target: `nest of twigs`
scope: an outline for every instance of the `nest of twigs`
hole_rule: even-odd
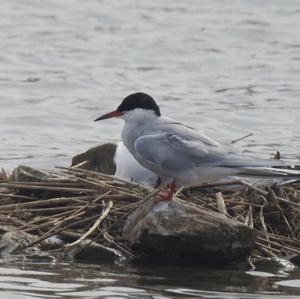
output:
[[[37,238],[33,242],[25,244],[27,248],[38,244],[55,234],[65,242],[57,246],[56,251],[63,252],[71,248],[83,248],[79,245],[88,241],[118,249],[125,257],[132,257],[133,253],[122,238],[122,229],[128,215],[146,200],[152,197],[157,191],[152,192],[136,184],[123,181],[114,181],[113,177],[108,175],[73,167],[74,168],[60,168],[56,171],[49,172],[47,178],[38,182],[14,182],[3,172],[0,178],[0,227],[10,226],[15,230],[32,234]],[[267,188],[257,187],[243,181],[233,181],[216,184],[204,185],[183,190],[176,194],[177,198],[190,202],[204,209],[217,211],[246,225],[251,227],[257,231],[257,240],[251,256],[286,257],[300,254],[300,182],[282,182]]]

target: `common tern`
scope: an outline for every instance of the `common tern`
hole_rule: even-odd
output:
[[[152,97],[142,92],[137,92],[126,97],[115,111],[110,112],[96,119],[95,121],[116,117],[124,119],[125,123],[122,132],[122,139],[125,145],[134,158],[144,167],[155,173],[166,181],[171,183],[168,194],[161,197],[162,200],[171,200],[177,186],[189,186],[204,183],[214,182],[227,176],[272,177],[300,177],[300,172],[296,170],[275,168],[285,165],[280,161],[255,159],[237,154],[231,146],[222,145],[218,142],[188,126],[170,118],[162,116],[158,105]]]

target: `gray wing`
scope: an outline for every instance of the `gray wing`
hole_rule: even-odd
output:
[[[188,141],[188,140],[195,141],[195,140],[204,146],[211,147],[220,147],[220,144],[211,138],[202,133],[199,132],[193,128],[169,118],[164,117],[161,117],[162,121],[158,124],[159,128],[157,128],[157,132],[162,131],[166,132],[167,133],[171,133],[184,139]]]
[[[136,141],[134,145],[137,155],[144,161],[155,168],[163,168],[169,171],[181,171],[186,169],[190,169],[203,166],[214,167],[214,166],[221,167],[237,168],[254,167],[267,167],[281,166],[284,164],[280,161],[257,159],[245,156],[240,156],[232,146],[222,146],[214,140],[198,132],[192,128],[168,118],[161,117],[157,127],[151,127],[150,129],[143,130],[143,134]]]
[[[134,145],[137,155],[143,160],[156,167],[163,168],[169,171],[180,171],[197,167],[202,164],[211,161],[217,160],[218,154],[210,149],[202,142],[196,139],[189,140],[172,133],[162,133],[158,134],[144,135],[137,139]]]

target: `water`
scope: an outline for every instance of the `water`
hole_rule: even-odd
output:
[[[255,135],[237,144],[242,150],[259,156],[270,157],[279,149],[285,157],[299,157],[300,129],[298,124],[300,105],[300,33],[300,1],[192,1],[116,1],[52,0],[42,4],[37,0],[1,1],[0,22],[1,67],[0,80],[0,139],[1,143],[0,158],[1,167],[12,169],[21,163],[46,167],[67,163],[73,155],[100,143],[120,139],[121,120],[112,120],[100,123],[93,123],[94,119],[105,112],[113,110],[125,96],[136,91],[144,91],[156,98],[165,114],[202,130],[218,140],[229,141],[251,133]]]
[[[36,0],[0,0],[0,66],[0,167],[11,170],[21,163],[34,166],[49,167],[68,164],[72,156],[100,143],[119,140],[122,123],[118,119],[94,124],[94,118],[114,109],[125,96],[136,91],[145,91],[159,101],[163,113],[204,131],[218,140],[227,142],[250,133],[255,135],[236,144],[243,152],[263,157],[271,157],[278,149],[285,158],[299,158],[300,130],[299,122],[300,100],[300,2],[295,0],[238,1],[192,0],[138,1],[54,0],[43,2]],[[141,269],[126,267],[52,263],[44,264],[4,263],[0,269],[2,294],[7,298],[28,298],[32,296],[47,298],[73,297],[140,298],[262,298],[288,298],[286,294],[299,296],[299,271],[280,277],[255,277],[240,270],[178,269],[145,268]]]
[[[299,270],[290,272],[291,279],[286,279],[289,269],[276,271],[272,269],[274,273],[258,271],[254,272],[243,271],[236,269],[211,269],[195,267],[176,267],[152,265],[147,267],[143,266],[92,265],[81,263],[53,263],[29,262],[25,260],[11,265],[6,263],[0,267],[0,296],[4,298],[103,298],[111,299],[122,298],[150,299],[189,298],[222,299],[230,299],[234,298],[247,299],[259,298],[264,299],[280,299],[300,298],[299,277]]]

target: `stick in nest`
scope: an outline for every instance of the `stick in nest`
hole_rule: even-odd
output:
[[[96,221],[92,227],[83,235],[77,240],[75,242],[67,244],[65,247],[66,248],[72,247],[78,245],[91,234],[92,234],[94,230],[98,227],[108,214],[110,211],[113,205],[113,202],[111,201],[110,200],[106,209],[100,216]]]

